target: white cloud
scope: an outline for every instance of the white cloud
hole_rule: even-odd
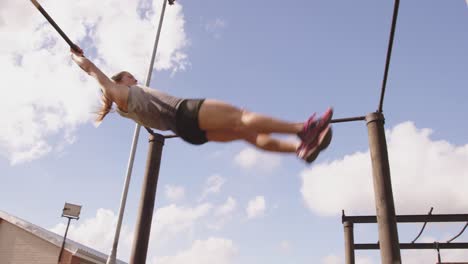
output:
[[[380,263],[378,262],[374,262],[372,258],[365,256],[359,256],[355,257],[356,259],[356,263],[363,264],[367,264]],[[405,262],[401,261],[404,263],[407,263]]]
[[[237,203],[235,199],[229,196],[225,203],[218,207],[215,211],[215,215],[218,216],[226,216],[230,214],[236,209],[237,205]]]
[[[152,259],[152,263],[171,264],[184,264],[188,263],[197,264],[229,264],[234,263],[235,258],[238,252],[238,251],[234,244],[231,240],[220,238],[215,238],[211,237],[206,240],[197,240],[193,243],[191,247],[185,251],[180,252],[173,256],[156,257]]]
[[[67,237],[75,241],[102,252],[104,253],[108,253],[112,246],[117,221],[117,217],[111,210],[103,209],[98,209],[95,217],[87,219],[80,219],[79,222],[70,225]],[[129,255],[133,236],[127,226],[123,225],[121,231],[120,235],[118,256],[128,257]],[[65,224],[61,223],[52,228],[51,231],[63,236],[66,228]]]
[[[257,169],[263,171],[270,172],[278,168],[281,163],[280,155],[274,153],[262,152],[250,147],[244,149],[236,155],[234,160],[237,165],[244,169]]]
[[[279,246],[279,248],[282,253],[287,254],[291,253],[292,249],[292,245],[290,241],[285,240],[281,241],[281,242]]]
[[[342,258],[335,255],[329,255],[325,257],[323,257],[321,263],[324,264],[342,264],[344,262]]]
[[[224,19],[218,18],[215,19],[215,20],[208,22],[205,26],[205,30],[211,34],[214,38],[219,39],[221,36],[221,34],[224,29],[227,25],[227,23]]]
[[[18,2],[11,0],[3,0],[0,4],[0,42],[0,69],[6,74],[2,75],[3,84],[0,91],[5,98],[0,106],[0,111],[8,114],[3,116],[0,131],[0,154],[14,164],[30,161],[53,151],[60,151],[67,144],[71,144],[77,126],[89,121],[98,106],[98,94],[97,83],[84,73],[70,61],[69,49],[59,35],[29,1]],[[127,69],[138,75],[147,70],[156,30],[158,11],[162,2],[156,5],[149,5],[150,9],[142,15],[135,1],[127,1],[116,4],[110,1],[96,1],[88,0],[67,2],[56,0],[48,0],[41,4],[73,41],[76,41],[104,72],[111,74],[116,70]],[[177,3],[173,6],[168,7],[157,56],[156,68],[174,71],[182,70],[189,64],[184,50],[189,44],[184,28],[184,17],[181,5]],[[97,58],[92,55],[97,53]]]
[[[339,256],[331,254],[323,258],[322,257],[321,263],[324,264],[343,264],[344,262],[344,258],[341,256]],[[377,263],[379,262],[374,262],[373,259],[367,256],[355,256],[355,263],[364,264],[370,264]]]
[[[8,98],[0,106],[0,111],[9,113],[2,120],[3,125],[0,129],[0,154],[9,159],[12,164],[16,164],[34,159],[46,154],[54,149],[53,145],[57,145],[70,142],[65,135],[71,135],[77,125],[85,122],[91,117],[90,113],[96,103],[97,94],[90,82],[81,82],[77,73],[73,71],[64,56],[55,56],[48,51],[25,52],[20,66],[12,63],[13,59],[7,57],[0,53],[0,66],[3,71],[9,73],[2,76],[6,85],[0,86],[0,91]],[[51,144],[48,139],[54,135],[61,135]],[[58,67],[59,63],[63,66]]]
[[[217,207],[214,211],[214,222],[207,225],[208,228],[215,230],[219,230],[230,220],[233,213],[236,209],[237,207],[237,203],[235,199],[229,196],[225,203]]]
[[[173,201],[182,199],[185,195],[185,189],[181,186],[176,186],[166,185],[165,188],[165,192],[166,196],[169,200],[173,200]]]
[[[220,192],[221,188],[224,184],[226,182],[225,178],[222,177],[218,175],[213,175],[208,178],[205,183],[205,187],[202,193],[200,200],[204,199],[207,195],[211,194],[215,194]]]
[[[410,264],[429,263],[437,263],[437,250],[406,250],[401,252],[402,262]],[[455,263],[459,262],[460,263],[468,261],[468,254],[467,250],[459,249],[452,249],[444,250],[440,250],[442,262],[449,263]]]
[[[159,71],[161,69],[174,71],[185,70],[189,63],[187,54],[185,52],[185,48],[190,45],[190,41],[187,38],[185,31],[185,19],[182,10],[183,10],[182,5],[175,1],[175,4],[167,8],[167,13],[164,20],[164,26],[161,35],[160,45],[158,48],[158,54],[156,67]]]
[[[152,230],[151,235],[151,240],[157,243],[158,245],[171,239],[178,234],[185,233],[189,235],[193,233],[196,221],[207,215],[212,210],[212,205],[208,203],[204,203],[195,207],[179,207],[173,204],[159,209],[156,212],[153,218]]]
[[[205,203],[194,207],[179,207],[173,204],[159,209],[154,213],[150,238],[150,249],[153,245],[157,248],[170,242],[174,242],[182,234],[186,234],[189,238],[193,234],[199,220],[209,215],[212,210],[212,205]],[[117,217],[112,211],[104,209],[99,209],[95,217],[87,219],[81,219],[75,224],[71,223],[68,233],[68,238],[105,253],[109,252],[112,246],[117,221]],[[119,244],[118,257],[124,259],[129,257],[133,241],[133,231],[129,229],[126,225],[122,225]],[[62,223],[50,229],[52,231],[63,236],[65,231],[66,225]],[[151,250],[149,250],[149,259],[151,256]]]
[[[465,210],[468,205],[468,199],[465,188],[468,184],[468,145],[456,146],[442,140],[435,141],[430,139],[432,131],[428,129],[417,129],[412,122],[406,122],[396,126],[391,130],[387,131],[388,148],[395,205],[398,214],[408,213],[413,214],[420,212],[424,213],[433,205],[439,213],[455,213]],[[317,164],[301,173],[302,182],[301,193],[309,209],[321,215],[335,215],[340,213],[343,208],[350,214],[375,214],[370,155],[368,151],[364,153],[358,152],[333,162]]]
[[[266,205],[265,198],[262,196],[256,196],[255,198],[249,201],[246,209],[247,215],[250,219],[256,218],[264,215],[266,209]]]
[[[219,192],[221,188],[224,184],[226,180],[222,177],[218,175],[213,175],[207,179],[206,184],[205,192],[208,193],[219,193]]]

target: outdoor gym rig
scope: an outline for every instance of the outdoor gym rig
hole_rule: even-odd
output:
[[[345,224],[347,264],[354,263],[354,249],[380,249],[381,262],[385,264],[396,264],[401,262],[400,248],[405,249],[410,246],[399,243],[397,228],[397,220],[403,221],[408,216],[396,216],[391,183],[390,168],[388,158],[387,145],[385,136],[383,106],[386,86],[400,1],[395,0],[384,73],[379,102],[377,111],[368,114],[364,116],[336,119],[332,120],[331,123],[337,123],[357,121],[366,121],[368,132],[369,145],[372,165],[374,192],[377,216],[351,217],[343,216],[343,223]],[[132,264],[146,263],[146,259],[158,180],[163,146],[166,138],[178,137],[174,135],[163,135],[153,132],[150,128],[145,128],[149,133],[149,147],[140,203],[130,262]],[[120,231],[131,175],[140,128],[138,123],[135,128],[121,201],[117,226],[112,249],[106,264],[115,263]],[[352,233],[353,223],[360,223],[365,220],[378,223],[378,232],[379,240],[378,244],[354,244]],[[146,79],[146,86],[150,86],[151,76],[163,21],[167,1],[171,6],[175,0],[163,0],[163,4],[151,60]],[[73,50],[76,47],[40,5],[36,0],[30,0],[34,4],[70,46]],[[468,248],[466,243],[453,243],[448,246],[449,243],[439,243],[438,248],[454,248],[451,246],[460,244],[461,248]],[[425,218],[423,222],[430,222],[435,218]],[[415,248],[419,248],[418,244],[411,244]],[[434,215],[430,217],[439,217]],[[413,216],[417,218],[422,216]]]
[[[437,250],[438,263],[442,264],[440,253],[440,249],[468,249],[468,243],[464,242],[459,242],[451,243],[460,236],[461,236],[468,226],[468,214],[432,214],[433,209],[432,207],[427,215],[396,215],[396,222],[401,223],[424,223],[418,235],[409,243],[399,243],[400,249],[433,249]],[[354,243],[354,224],[378,223],[376,216],[346,216],[343,209],[342,216],[342,221],[344,229],[345,249],[345,264],[355,264],[355,250],[375,250],[380,249],[380,243]],[[428,222],[466,222],[466,223],[459,233],[445,242],[421,243],[415,243],[422,234]]]

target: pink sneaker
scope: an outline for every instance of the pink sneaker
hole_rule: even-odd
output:
[[[323,130],[319,132],[319,136],[311,143],[307,144],[304,142],[302,142],[297,151],[297,156],[302,159],[309,163],[313,162],[318,156],[320,152],[328,147],[331,142],[332,136],[332,129],[329,125],[323,129]]]
[[[301,131],[297,134],[303,143],[308,144],[314,141],[317,137],[320,131],[327,127],[329,124],[333,115],[333,108],[329,107],[318,119],[315,119],[316,114],[314,113],[304,124],[302,131]]]

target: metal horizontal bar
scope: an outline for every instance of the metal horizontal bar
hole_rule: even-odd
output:
[[[360,116],[358,117],[343,118],[337,119],[333,119],[329,122],[334,123],[340,123],[345,122],[360,121],[365,120],[365,116]]]
[[[468,262],[438,262],[435,264],[468,264]]]
[[[435,264],[468,264],[468,262],[438,262]]]
[[[400,249],[436,249],[436,247],[435,243],[400,243]],[[468,247],[468,243],[438,243],[439,249],[467,249]],[[360,243],[358,244],[354,244],[354,249],[357,250],[376,250],[380,248],[378,243]]]
[[[364,116],[361,116],[357,117],[344,118],[338,119],[333,119],[329,122],[334,123],[340,123],[345,122],[360,121],[365,120],[366,117]],[[175,138],[180,136],[174,135],[164,135],[164,138]]]
[[[170,138],[175,138],[180,136],[174,135],[164,135],[164,138],[167,138],[165,139]]]
[[[431,215],[396,215],[396,219],[398,223],[404,223],[425,222],[468,222],[468,214],[433,214]],[[347,221],[354,223],[377,223],[377,219],[376,216],[342,216],[342,221],[343,223]]]

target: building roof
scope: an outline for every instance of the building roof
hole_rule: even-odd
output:
[[[0,210],[0,218],[32,234],[57,246],[61,248],[63,241],[63,237],[50,231],[19,218],[9,214]],[[98,251],[79,243],[74,241],[67,238],[65,245],[65,249],[72,253],[72,254],[85,259],[97,261],[106,262],[108,255],[102,253]],[[116,264],[128,264],[120,260],[116,260]]]

